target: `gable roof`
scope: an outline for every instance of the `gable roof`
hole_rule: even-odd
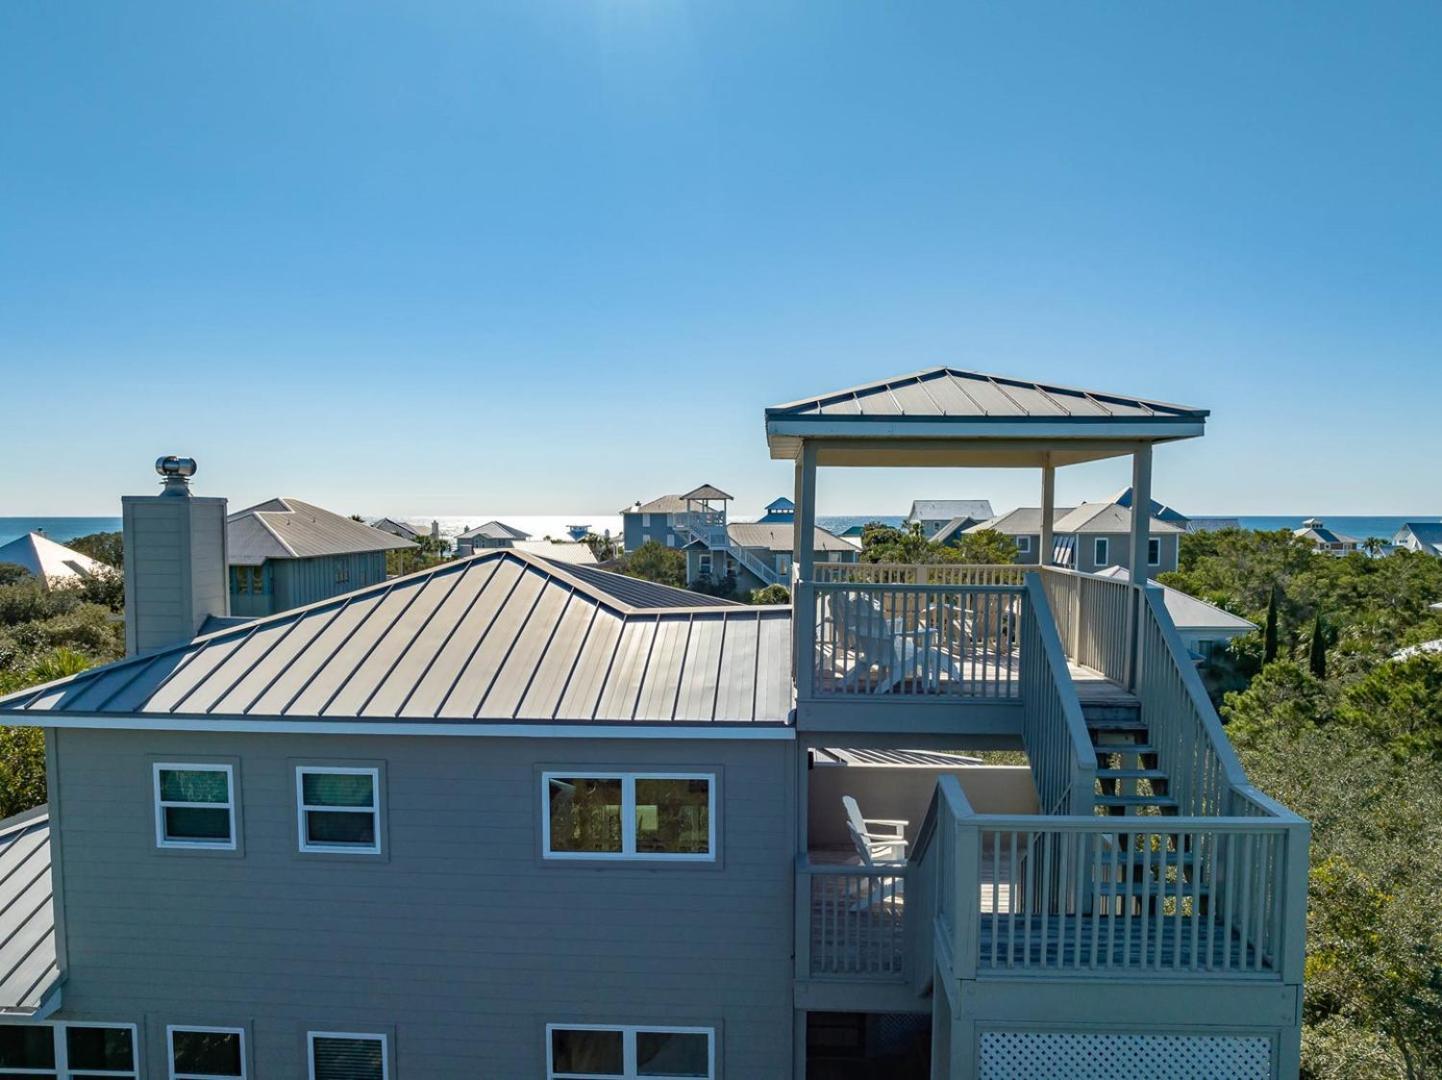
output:
[[[294,498],[278,497],[231,514],[227,517],[227,551],[231,565],[257,565],[268,559],[293,559],[414,548],[413,542]]]
[[[787,726],[790,718],[790,609],[707,604],[687,593],[688,607],[643,607],[616,598],[634,579],[599,588],[594,569],[573,567],[505,549],[498,549],[190,641],[153,654],[131,658],[0,699],[0,717],[41,726],[63,726],[68,719],[90,726],[205,729],[358,731],[456,733],[485,725],[626,724]]]
[[[43,805],[0,822],[0,888],[6,899],[0,914],[0,1015],[42,1018],[59,1002],[52,997],[60,978],[56,948],[48,807]]]
[[[58,543],[37,532],[30,532],[0,547],[0,563],[18,564],[42,582],[57,578],[86,578],[116,572],[114,568]]]
[[[985,524],[985,519],[968,516],[959,516],[948,521],[935,532],[930,539],[934,543],[946,544],[956,537],[958,533],[966,531],[979,524]]]
[[[405,539],[416,539],[421,533],[409,524],[386,517],[372,523],[372,527],[401,537]]]
[[[1127,533],[1131,530],[1132,511],[1107,501],[1107,503],[1083,503],[1054,522],[1054,533],[1105,534]],[[1150,521],[1149,530],[1150,535],[1175,534],[1186,531],[1176,525],[1153,517]]]
[[[1338,546],[1355,545],[1359,543],[1355,538],[1338,533],[1327,527],[1321,519],[1311,518],[1304,521],[1303,526],[1293,531],[1293,537],[1306,540],[1317,545],[1334,545]]]
[[[968,517],[978,521],[990,519],[995,515],[989,500],[983,499],[957,499],[955,500],[917,500],[912,503],[911,510],[906,520],[908,523],[929,520],[950,521],[957,518]]]
[[[681,496],[682,501],[721,501],[732,500],[733,497],[713,485],[704,484]]]
[[[775,499],[764,508],[766,511],[795,511],[795,505],[793,501],[789,498],[783,496]]]
[[[630,507],[624,508],[618,512],[623,515],[632,514],[650,513],[673,514],[686,512],[688,508],[682,495],[662,495],[644,504],[638,501]]]
[[[793,552],[795,537],[793,520],[782,523],[752,522],[727,524],[727,533],[732,542],[740,547],[765,549],[777,553]],[[819,526],[815,530],[814,551],[833,551],[854,552],[857,548]]]
[[[1149,587],[1162,588],[1164,605],[1173,622],[1180,631],[1211,631],[1234,633],[1245,633],[1259,629],[1256,624],[1199,598],[1156,582],[1150,582]],[[1130,581],[1130,575],[1126,567],[1112,566],[1097,572],[1097,576]]]
[[[966,528],[965,532],[995,531],[1006,535],[1040,535],[1042,514],[1040,507],[1019,507],[1005,514]],[[1057,523],[1073,511],[1073,507],[1055,507],[1053,514],[1053,529],[1055,533]]]
[[[497,520],[492,520],[458,534],[457,539],[466,539],[483,538],[499,540],[529,540],[532,535]]]
[[[1172,507],[1161,503],[1153,497],[1150,501],[1151,507],[1151,514],[1154,518],[1184,527],[1188,524],[1188,517]],[[1108,501],[1121,507],[1130,508],[1133,502],[1133,488],[1129,485],[1118,492]]]
[[[1406,522],[1398,531],[1397,536],[1409,531],[1424,551],[1434,555],[1442,555],[1442,522]],[[3,549],[0,549],[0,561],[3,561]]]

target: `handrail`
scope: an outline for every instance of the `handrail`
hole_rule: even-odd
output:
[[[815,564],[813,580],[820,583],[926,584],[949,585],[1019,585],[1028,567],[1018,564],[987,564],[941,563],[928,564],[881,562]]]
[[[1021,680],[1024,703],[1023,738],[1042,807],[1047,813],[1093,814],[1097,766],[1095,752],[1040,575],[1030,572],[1025,579],[1027,598],[1023,611]]]

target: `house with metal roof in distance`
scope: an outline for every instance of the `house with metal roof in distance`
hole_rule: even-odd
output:
[[[388,517],[385,517],[371,523],[372,527],[402,539],[414,542],[418,540],[422,533],[406,522],[399,521]]]
[[[683,519],[697,526],[721,527],[726,521],[726,504],[732,500],[731,496],[710,484],[704,484],[682,495],[663,495],[645,502],[639,501],[619,511],[623,521],[622,540],[625,551],[634,551],[649,541],[673,548],[682,548],[693,539],[689,530],[683,528]]]
[[[415,543],[295,498],[278,497],[229,515],[226,522],[226,550],[229,573],[230,616],[255,617],[269,615],[332,597],[386,580],[386,552],[416,547]]]
[[[455,539],[458,556],[467,556],[483,550],[508,548],[518,541],[526,541],[531,539],[530,534],[499,521],[492,520],[458,534]]]
[[[1419,522],[1404,522],[1391,539],[1391,544],[1395,548],[1419,552],[1435,556],[1442,556],[1442,522]],[[0,558],[3,558],[3,549],[0,549]]]
[[[1129,566],[1131,555],[1127,539],[1132,530],[1131,511],[1112,502],[1092,502],[1069,508],[1055,508],[1052,517],[1052,564],[1093,573],[1111,566]],[[1042,515],[1039,507],[1024,507],[971,527],[966,532],[996,531],[1012,538],[1018,546],[1017,563],[1032,565],[1041,563]],[[1177,569],[1180,536],[1185,530],[1177,525],[1153,517],[1144,553],[1149,577]]]
[[[1191,655],[1199,660],[1205,660],[1216,650],[1234,639],[1258,631],[1257,624],[1215,605],[1169,586],[1157,584],[1162,594],[1163,603],[1183,644]],[[1127,569],[1116,565],[1097,572],[1098,576],[1127,581],[1130,576]]]
[[[1340,556],[1360,550],[1361,541],[1355,538],[1343,535],[1327,527],[1322,519],[1313,517],[1305,520],[1300,527],[1292,531],[1293,536],[1310,544],[1317,552]]]
[[[795,531],[791,523],[732,522],[725,525],[725,543],[711,544],[695,539],[685,548],[688,583],[718,582],[728,577],[734,578],[736,589],[743,594],[772,585],[789,585],[794,553]],[[813,556],[816,561],[826,563],[852,563],[859,559],[859,550],[856,546],[818,526],[813,529]]]
[[[50,539],[42,533],[32,531],[0,547],[0,564],[18,565],[46,587],[117,572],[114,568]]]
[[[752,607],[501,548],[197,637],[205,619],[227,614],[225,500],[188,492],[189,469],[168,471],[165,493],[125,500],[127,658],[0,698],[0,724],[45,729],[49,808],[0,825],[2,1069],[29,1077],[311,1077],[315,1080],[886,1077],[890,1080],[1206,1077],[1282,1080],[1299,1074],[1309,827],[1247,780],[1157,587],[1055,566],[1051,542],[1056,468],[1112,458],[1129,459],[1138,506],[1148,506],[1153,456],[1205,433],[1206,410],[939,367],[765,410],[767,450],[794,470],[793,604]],[[820,562],[814,545],[819,469],[972,466],[1036,470],[1046,539],[1037,567]],[[975,750],[1021,751],[1025,766],[978,765]],[[1124,542],[1145,562],[1148,520],[1138,513]]]
[[[774,500],[765,507],[763,516],[757,519],[757,523],[766,524],[788,524],[794,521],[795,506],[791,499],[782,496]]]
[[[926,539],[936,539],[939,532],[946,528],[950,535],[975,523],[988,520],[995,516],[990,501],[985,499],[953,499],[949,500],[918,500],[913,502],[909,513],[904,522],[906,526],[919,525]]]
[[[1187,528],[1190,519],[1179,511],[1153,498],[1151,502],[1151,514],[1153,518],[1175,525],[1183,529]],[[1108,501],[1115,505],[1128,509],[1132,507],[1133,493],[1131,487],[1126,487],[1118,492]]]

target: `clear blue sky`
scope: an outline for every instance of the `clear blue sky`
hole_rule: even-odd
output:
[[[1435,465],[1442,392],[1442,6],[1435,3],[934,3],[639,0],[427,3],[11,0],[0,16],[0,515],[118,512],[119,493],[152,491],[151,458],[166,451],[200,458],[199,489],[242,505],[280,492],[366,513],[595,512],[710,480],[751,510],[790,487],[789,469],[765,456],[763,406],[940,362],[1156,396],[1214,409],[1209,437],[1158,454],[1156,493],[1192,512],[1442,513]],[[822,477],[822,512],[903,512],[914,496],[990,496],[999,507],[1035,499],[1033,475],[847,471]],[[1102,495],[1126,479],[1117,465],[1062,476],[1062,499]]]

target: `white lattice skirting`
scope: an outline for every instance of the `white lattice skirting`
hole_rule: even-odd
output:
[[[1269,1037],[1220,1035],[1212,1036],[1010,1032],[985,1032],[980,1035],[980,1080],[1123,1080],[1151,1080],[1164,1077],[1168,1080],[1271,1080],[1272,1041]]]

